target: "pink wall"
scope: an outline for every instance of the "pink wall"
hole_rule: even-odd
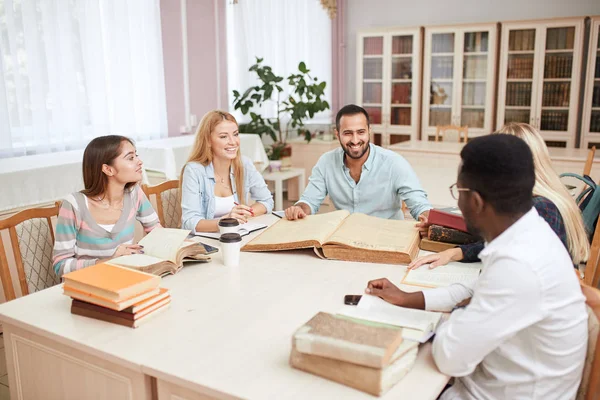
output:
[[[199,121],[206,112],[219,107],[227,110],[226,30],[225,3],[219,0],[187,0],[187,42],[190,113],[196,115]],[[180,126],[186,125],[185,116],[182,27],[181,20],[181,2],[177,0],[161,0],[161,16],[168,123],[169,136],[180,136]]]

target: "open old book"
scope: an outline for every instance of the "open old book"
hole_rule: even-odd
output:
[[[310,215],[300,220],[292,221],[285,219],[279,220],[243,247],[242,251],[270,251],[315,248],[316,253],[324,258],[351,261],[402,264],[410,263],[418,254],[420,237],[414,221],[392,220],[369,216],[359,213],[350,214],[345,209],[324,214]]]
[[[211,259],[208,255],[205,246],[197,241],[187,238],[190,232],[187,230],[167,228],[155,228],[138,243],[144,247],[144,254],[135,254],[118,257],[111,260],[108,263],[126,267],[157,275],[175,274],[182,268],[184,261],[207,262]]]

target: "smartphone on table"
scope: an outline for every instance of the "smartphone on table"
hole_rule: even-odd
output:
[[[344,298],[344,304],[349,305],[357,305],[360,300],[362,296],[363,295],[345,295]]]

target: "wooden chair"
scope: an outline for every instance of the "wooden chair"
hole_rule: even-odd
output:
[[[600,262],[600,217],[596,225],[590,248],[590,252],[589,257],[586,263],[584,274],[584,280],[586,284],[596,288],[600,282],[600,270],[598,269],[598,265]]]
[[[445,125],[445,126],[436,126],[435,142],[443,141],[444,135],[448,130],[453,131],[458,131],[458,142],[460,143],[462,142],[467,143],[468,139],[468,126]],[[464,133],[464,139],[462,138]]]
[[[587,175],[590,176],[592,168],[595,155],[596,148],[597,147],[593,146],[589,149],[588,154],[585,165],[584,166],[583,175]]]
[[[581,282],[581,288],[583,293],[586,298],[586,304],[588,308],[588,343],[586,357],[582,379],[577,395],[577,400],[598,400],[600,397],[600,348],[599,344],[600,338],[600,290],[594,287],[589,286]]]
[[[179,184],[179,180],[170,180],[154,186],[142,185],[142,189],[148,198],[154,195],[156,199],[156,209],[161,225],[167,228],[181,228],[181,216],[182,214]]]
[[[60,283],[60,279],[55,274],[52,261],[54,239],[51,218],[58,216],[60,204],[58,201],[53,207],[35,208],[24,210],[6,219],[0,221],[0,231],[8,229],[22,295],[26,295],[55,285]],[[12,284],[12,280],[4,244],[0,238],[0,277],[4,292],[7,301],[15,299],[16,295]]]

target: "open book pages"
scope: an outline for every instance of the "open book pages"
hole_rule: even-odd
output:
[[[342,222],[350,213],[344,210],[341,210],[323,214],[310,215],[300,220],[290,221],[286,219],[281,219],[263,232],[244,247],[244,250],[260,251],[279,250],[284,250],[304,248],[309,248],[322,245],[327,239],[339,226]]]
[[[241,236],[245,236],[255,231],[267,228],[266,224],[254,222],[251,221],[244,224],[238,226],[237,232]],[[220,239],[220,232],[195,232],[194,235],[215,239]]]
[[[456,283],[466,284],[470,286],[473,282],[477,280],[481,271],[481,268],[468,265],[446,265],[431,269],[426,264],[416,269],[408,270],[401,283],[410,285],[434,288],[439,287],[449,286]]]
[[[182,244],[189,234],[189,230],[166,228],[159,227],[154,229],[138,242],[144,247],[145,254],[159,258],[163,260],[170,261],[175,264],[178,264],[178,252]]]
[[[402,335],[404,339],[412,340],[424,343],[432,336],[440,321],[443,313],[412,309],[396,306],[386,302],[378,297],[369,295],[363,295],[357,306],[353,308],[343,308],[338,314],[353,318],[387,325],[403,327]]]

